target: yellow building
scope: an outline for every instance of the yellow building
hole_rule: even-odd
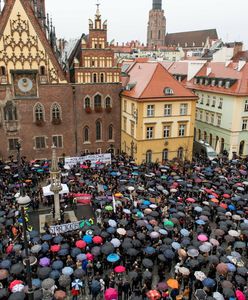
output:
[[[161,64],[157,62],[144,62],[138,60],[131,65],[123,66],[123,70],[127,70],[122,80],[126,80],[125,89],[121,94],[122,107],[122,118],[121,147],[122,151],[133,157],[137,164],[144,162],[159,162],[177,157],[182,160],[192,158],[193,139],[195,118],[195,110],[197,97],[173,78]]]

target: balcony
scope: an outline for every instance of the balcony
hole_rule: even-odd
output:
[[[4,125],[6,132],[11,132],[9,133],[17,132],[18,130],[18,121],[6,121],[5,120]]]

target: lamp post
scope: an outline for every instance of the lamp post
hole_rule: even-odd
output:
[[[21,146],[19,141],[18,140],[16,147],[17,151],[18,171],[19,176],[20,180],[20,196],[17,200],[17,202],[21,209],[21,214],[23,225],[23,237],[24,241],[25,257],[25,261],[27,277],[28,289],[28,299],[30,300],[34,300],[34,292],[32,287],[31,268],[28,250],[27,230],[27,226],[25,217],[25,213],[24,208],[28,206],[30,204],[31,200],[29,196],[24,194],[26,193],[25,192],[23,188],[23,181],[22,183],[23,176],[23,172],[21,164],[20,152]]]
[[[56,148],[53,144],[52,149],[52,159],[50,171],[50,177],[51,183],[50,192],[51,190],[54,194],[54,203],[55,215],[54,213],[55,220],[59,220],[61,219],[60,204],[59,192],[62,190],[61,179],[61,172],[58,166],[58,162],[56,152]]]

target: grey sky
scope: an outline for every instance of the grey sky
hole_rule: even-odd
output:
[[[172,32],[196,30],[203,29],[216,28],[220,37],[225,41],[244,41],[247,49],[248,43],[248,36],[247,32],[248,24],[247,14],[248,8],[248,0],[209,0],[205,1],[199,0],[163,0],[163,5],[167,20],[167,32]],[[126,42],[132,40],[139,40],[146,43],[146,33],[148,17],[148,13],[152,6],[152,0],[100,0],[101,5],[100,8],[103,20],[108,19],[108,41],[114,40],[120,42]],[[47,11],[52,15],[54,23],[56,27],[58,37],[65,37],[66,39],[78,37],[83,33],[88,33],[88,19],[93,18],[96,10],[96,0],[46,0]]]

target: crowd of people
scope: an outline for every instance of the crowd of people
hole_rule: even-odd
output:
[[[248,298],[248,271],[247,267],[248,247],[248,161],[239,159],[189,162],[167,161],[162,164],[157,163],[137,165],[129,157],[117,156],[112,158],[112,163],[107,165],[99,163],[93,166],[90,162],[65,170],[61,165],[63,182],[69,186],[70,194],[63,199],[74,207],[73,194],[78,193],[92,195],[91,203],[95,216],[94,221],[82,220],[83,225],[79,230],[53,235],[49,232],[49,226],[45,227],[46,232],[42,234],[31,228],[28,235],[34,299],[81,299],[132,300],[155,299],[244,300]],[[24,264],[23,222],[16,201],[20,184],[17,166],[13,163],[0,165],[0,207],[0,299],[28,299],[27,276]],[[49,177],[49,167],[47,163],[23,162],[23,182],[25,190],[36,204],[35,209],[41,200],[41,182]],[[29,213],[27,209],[27,221]]]

